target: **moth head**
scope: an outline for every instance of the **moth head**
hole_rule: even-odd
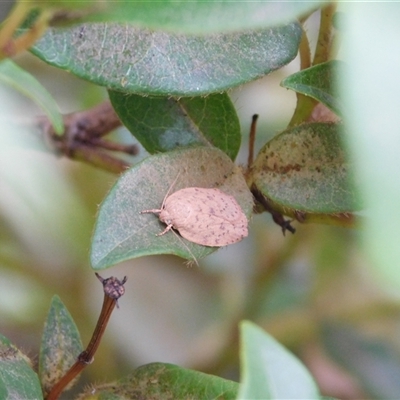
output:
[[[165,208],[162,208],[160,213],[159,215],[159,219],[164,223],[167,225],[173,224],[172,223],[172,219],[169,212]]]

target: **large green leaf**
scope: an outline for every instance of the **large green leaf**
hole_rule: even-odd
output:
[[[83,348],[79,332],[70,314],[58,296],[54,296],[52,300],[50,309],[48,313],[42,337],[41,346],[39,356],[39,374],[43,389],[47,393],[75,362],[78,355],[82,352]]]
[[[6,337],[0,335],[0,399],[43,399],[43,396],[38,377],[33,369],[30,361],[27,356],[20,352],[17,347],[12,344]]]
[[[238,383],[196,371],[185,369],[172,364],[162,363],[152,363],[142,366],[135,370],[133,374],[119,381],[96,386],[90,389],[87,393],[82,395],[81,399],[104,400],[144,399],[161,400],[190,399],[215,400],[215,399],[228,400],[235,400],[238,388]]]
[[[259,327],[248,321],[244,321],[241,325],[241,383],[239,393],[237,399],[260,399],[264,400],[287,399],[319,399],[320,397],[318,388],[310,374],[297,358]]]
[[[186,96],[192,96],[221,91],[261,77],[287,64],[296,56],[301,35],[301,29],[298,23],[250,32],[201,36],[187,36],[136,28],[130,25],[95,23],[66,29],[54,28],[48,30],[32,49],[33,53],[50,64],[69,71],[82,78],[111,89],[142,94]]]
[[[137,95],[127,95],[121,92],[110,91],[109,94],[112,105],[123,123],[140,142],[149,153],[154,153],[168,151],[178,147],[193,146],[193,144],[211,145],[224,151],[231,159],[235,159],[240,147],[241,136],[240,125],[235,109],[227,94],[215,94],[205,97],[183,98],[177,100],[165,97],[145,97]]]
[[[327,214],[350,212],[360,208],[354,187],[351,185],[352,175],[351,167],[346,150],[342,143],[340,132],[340,125],[328,123],[308,123],[287,130],[275,137],[265,145],[258,155],[251,170],[250,181],[266,197],[283,208],[303,212]]]
[[[398,3],[388,4],[384,7],[379,3],[371,4],[367,7],[360,7],[354,3],[342,3],[346,18],[346,32],[343,38],[343,57],[347,64],[347,73],[341,81],[341,87],[344,94],[347,129],[348,133],[346,137],[355,163],[356,172],[359,179],[360,192],[364,199],[368,215],[362,233],[364,238],[365,250],[378,274],[385,278],[387,284],[394,285],[394,290],[398,291],[400,287],[400,248],[398,238],[398,228],[400,224],[400,187],[399,183],[400,169],[400,137],[399,132],[400,88],[400,60],[396,50],[400,33],[400,9]],[[360,37],[360,32],[366,33]]]
[[[286,78],[281,82],[281,86],[311,97],[322,103],[338,115],[342,117],[343,111],[343,106],[338,89],[337,81],[344,68],[344,63],[337,60],[332,60],[295,73]]]
[[[218,248],[202,246],[186,240],[172,231],[162,236],[156,236],[165,226],[159,221],[157,216],[152,214],[139,214],[143,210],[159,208],[168,190],[176,179],[172,192],[176,191],[185,187],[217,187],[226,193],[235,197],[249,219],[251,215],[253,204],[252,197],[241,172],[225,154],[219,150],[211,147],[197,147],[187,149],[177,150],[149,157],[129,170],[120,177],[104,201],[100,208],[92,241],[91,256],[91,262],[94,269],[103,269],[125,260],[146,255],[159,254],[174,254],[191,260],[204,257]]]
[[[280,2],[265,0],[261,2],[243,1],[236,2],[228,0],[188,0],[176,1],[172,0],[152,1],[103,0],[100,6],[89,1],[79,3],[88,6],[89,15],[84,15],[85,19],[96,21],[128,22],[138,26],[154,29],[160,29],[174,32],[204,34],[220,32],[237,31],[252,29],[260,29],[270,26],[280,25],[294,20],[307,13],[311,12],[328,1],[302,2]],[[57,1],[53,0],[51,4],[57,5]],[[64,6],[64,1],[59,4]]]
[[[62,116],[54,99],[42,85],[31,75],[10,60],[3,60],[0,64],[0,81],[12,87],[35,102],[46,114],[53,126],[56,133],[60,134],[63,133],[64,127]]]

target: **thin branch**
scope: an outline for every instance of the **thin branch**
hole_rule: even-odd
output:
[[[247,169],[249,170],[252,164],[253,164],[254,156],[254,148],[256,133],[256,126],[258,118],[258,114],[254,114],[252,118],[252,121],[249,136],[249,149],[248,158]]]
[[[334,30],[333,23],[333,16],[336,11],[336,4],[331,3],[327,6],[321,9],[320,27],[319,32],[313,63],[315,65],[328,61],[331,52],[332,40]]]
[[[118,143],[110,141],[99,139],[94,139],[91,139],[91,143],[97,147],[103,148],[107,150],[125,153],[131,155],[135,155],[139,152],[138,151],[137,145],[133,144],[134,145],[125,145]]]
[[[30,3],[18,1],[14,6],[11,12],[5,21],[4,21],[0,30],[0,60],[8,56],[10,49],[13,35],[17,28],[22,24],[26,17],[31,7]]]
[[[115,157],[103,150],[125,153],[131,155],[135,155],[139,152],[137,145],[125,145],[101,139],[113,130],[121,126],[122,124],[109,101],[107,101],[91,109],[73,113],[64,116],[64,124],[65,128],[64,133],[60,136],[56,134],[50,122],[47,117],[38,117],[36,124],[43,134],[50,148],[58,154],[66,156],[69,158],[85,162],[97,167],[115,173],[121,173],[131,165],[127,162]]]
[[[291,120],[288,127],[292,127],[297,125],[306,120],[311,114],[313,109],[318,102],[312,98],[296,92],[296,101],[297,99],[296,107]],[[311,54],[309,42],[307,35],[303,27],[302,28],[302,35],[300,43],[299,51],[300,65],[300,70],[301,70],[311,67]]]
[[[287,230],[293,234],[294,234],[296,230],[291,224],[291,220],[285,220],[282,214],[274,209],[271,205],[267,198],[254,186],[250,189],[256,201],[260,203],[263,207],[265,211],[269,212],[272,216],[274,222],[281,227],[284,237]]]
[[[104,279],[96,273],[97,278],[100,280],[103,286],[104,295],[103,306],[91,339],[86,349],[78,355],[77,360],[61,379],[56,383],[45,398],[47,400],[56,400],[62,392],[86,366],[92,363],[95,354],[99,346],[112,312],[116,305],[118,308],[118,300],[125,292],[124,284],[127,280],[127,276],[120,280],[114,277]]]
[[[98,149],[81,145],[77,148],[70,154],[70,158],[75,160],[84,162],[93,166],[104,170],[112,173],[119,174],[123,172],[131,166],[131,164],[120,159],[112,156]]]
[[[318,39],[314,57],[312,65],[316,65],[323,62],[328,61],[331,51],[333,32],[333,23],[332,19],[336,9],[336,5],[331,4],[321,9],[320,14],[320,23]],[[288,126],[291,127],[295,126],[309,119],[315,107],[318,103],[315,99],[297,92],[297,103],[295,111]],[[301,71],[302,70],[311,66],[309,41],[303,28],[303,31],[299,50]]]
[[[7,46],[4,47],[4,52],[7,56],[11,57],[23,52],[29,49],[39,38],[43,36],[48,27],[48,22],[51,16],[50,10],[42,10],[41,13],[33,25],[25,32],[21,35],[17,37],[10,40]]]
[[[310,44],[306,33],[303,25],[301,26],[302,30],[302,34],[299,47],[300,69],[301,70],[308,68],[311,66],[311,53]]]
[[[90,109],[65,115],[63,119],[65,127],[64,136],[73,137],[77,136],[82,140],[89,140],[92,138],[105,136],[113,130],[123,125],[122,124],[109,101],[106,101]],[[52,135],[56,135],[50,122],[47,117],[38,117],[37,122],[38,126],[45,132]]]

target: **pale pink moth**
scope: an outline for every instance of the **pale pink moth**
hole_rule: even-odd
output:
[[[191,187],[179,190],[168,197],[168,192],[164,199],[160,209],[143,210],[142,213],[154,213],[159,214],[159,219],[167,225],[165,229],[157,235],[159,236],[164,234],[173,228],[179,232],[182,237],[192,242],[205,246],[220,247],[238,242],[248,235],[248,220],[234,197],[225,193],[218,189],[214,188],[205,188]]]

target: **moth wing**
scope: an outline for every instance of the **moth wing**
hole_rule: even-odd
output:
[[[219,247],[238,242],[248,235],[248,220],[235,198],[217,189],[203,188],[187,188],[176,192],[167,199],[166,204],[166,210],[168,200],[172,201],[170,205],[173,212],[171,218],[174,228],[178,230],[182,237],[197,244],[215,247]]]

